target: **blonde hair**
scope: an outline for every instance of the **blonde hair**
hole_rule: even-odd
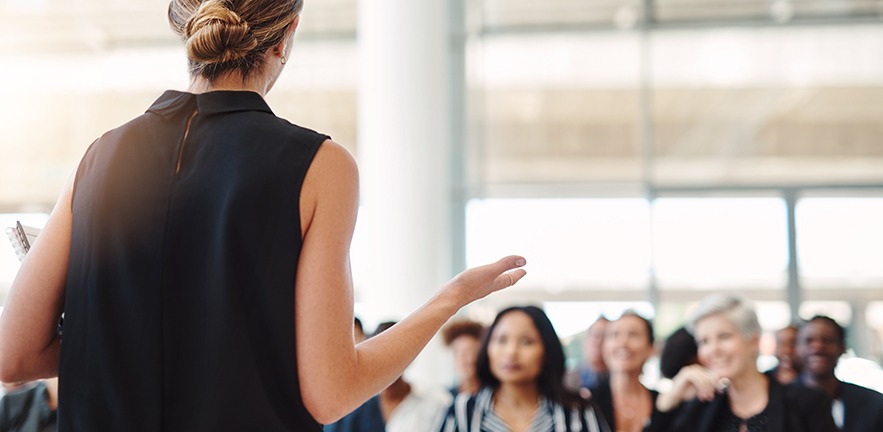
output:
[[[171,0],[168,10],[168,18],[171,27],[185,43],[191,76],[207,78],[210,82],[219,76],[235,70],[239,71],[243,79],[261,70],[263,66],[263,54],[270,48],[282,42],[288,28],[303,8],[303,0]]]
[[[752,305],[745,299],[739,296],[731,295],[710,295],[704,298],[694,312],[687,327],[690,332],[695,335],[696,324],[703,319],[713,315],[721,315],[727,318],[732,324],[736,326],[741,334],[746,338],[750,338],[756,335],[760,335],[761,331],[757,315]]]

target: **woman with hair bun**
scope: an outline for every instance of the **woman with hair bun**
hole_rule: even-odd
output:
[[[353,339],[353,298],[349,251],[358,202],[358,174],[352,155],[328,137],[275,116],[264,99],[290,58],[293,36],[301,18],[303,0],[172,0],[168,8],[169,23],[186,45],[191,83],[186,91],[166,91],[144,114],[103,135],[90,146],[17,275],[0,318],[0,382],[18,382],[60,375],[59,432],[318,431],[350,412],[397,378],[442,325],[464,305],[517,282],[524,274],[525,259],[515,256],[459,274],[418,310],[381,335],[355,346]]]

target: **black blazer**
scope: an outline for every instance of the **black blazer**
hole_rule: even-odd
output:
[[[839,395],[844,405],[844,419],[843,432],[879,432],[883,431],[883,394],[867,388],[853,384],[840,382]]]
[[[611,429],[616,432],[615,416],[614,414],[612,390],[610,384],[609,376],[606,376],[597,383],[597,385],[590,388],[592,399],[597,405]],[[650,391],[652,404],[655,408],[655,403],[659,393],[656,391],[647,389]]]
[[[831,416],[830,400],[821,392],[795,385],[783,386],[773,379],[769,379],[769,399],[767,412],[769,416],[769,425],[768,432],[838,432]],[[715,432],[712,428],[718,416],[729,409],[727,395],[721,394],[708,403],[695,400],[683,403],[680,407],[667,413],[661,413],[654,409],[651,420],[645,428],[644,432]]]

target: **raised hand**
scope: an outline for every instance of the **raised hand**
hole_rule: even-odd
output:
[[[520,279],[526,275],[526,271],[520,268],[526,264],[526,260],[519,256],[507,256],[494,263],[466,270],[453,278],[441,288],[439,295],[448,296],[460,307],[482,298],[492,293],[516,284]]]

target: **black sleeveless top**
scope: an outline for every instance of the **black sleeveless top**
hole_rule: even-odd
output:
[[[302,243],[298,201],[304,177],[321,143],[329,137],[297,126],[275,116],[259,94],[251,92],[213,92],[199,95],[167,91],[141,116],[101,137],[89,148],[77,172],[72,204],[73,222],[64,314],[60,370],[59,431],[110,431],[322,431],[301,401],[296,362],[294,306],[295,275]]]

